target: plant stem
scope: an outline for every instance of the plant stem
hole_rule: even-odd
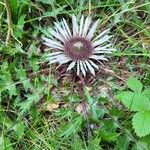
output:
[[[11,31],[12,27],[11,29],[12,24],[11,13],[11,12],[9,4],[9,1],[8,0],[4,0],[6,10],[7,14],[8,28],[6,39],[5,44],[7,46],[9,42],[11,35]]]

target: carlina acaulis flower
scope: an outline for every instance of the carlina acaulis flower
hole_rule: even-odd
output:
[[[64,18],[58,23],[54,22],[55,27],[53,28],[55,29],[48,29],[48,32],[53,36],[50,38],[43,37],[44,43],[46,45],[51,49],[53,50],[53,51],[46,54],[46,61],[49,61],[49,64],[55,63],[59,63],[60,65],[64,64],[68,64],[67,71],[68,71],[72,69],[76,70],[77,75],[83,74],[85,77],[88,72],[89,72],[95,75],[95,69],[99,69],[98,62],[101,63],[101,61],[108,61],[107,57],[106,59],[106,54],[111,53],[115,50],[112,46],[111,42],[110,41],[111,35],[108,35],[109,31],[109,29],[103,30],[100,34],[96,34],[96,30],[98,25],[99,25],[99,20],[93,23],[90,16],[86,17],[86,19],[83,15],[78,22],[76,15],[72,15],[72,27],[70,30],[69,26]]]

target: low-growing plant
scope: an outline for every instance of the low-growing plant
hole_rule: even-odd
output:
[[[121,91],[117,96],[118,99],[127,107],[129,111],[132,111],[136,113],[133,115],[132,122],[133,127],[136,133],[139,137],[142,137],[150,134],[150,88],[144,88],[143,84],[140,81],[133,77],[132,77],[127,80],[127,82],[128,90],[124,91]]]

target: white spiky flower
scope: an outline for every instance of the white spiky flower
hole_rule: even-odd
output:
[[[72,15],[72,29],[71,31],[65,19],[63,18],[61,22],[59,23],[54,22],[55,26],[55,29],[48,29],[48,31],[52,36],[52,38],[47,38],[43,37],[44,43],[54,51],[50,53],[46,54],[46,60],[49,61],[49,64],[55,63],[59,63],[60,65],[64,64],[68,64],[67,71],[71,70],[72,69],[76,70],[77,74],[78,75],[83,74],[85,77],[88,71],[94,75],[95,75],[95,69],[99,69],[97,62],[105,61],[109,60],[104,56],[109,53],[111,53],[115,50],[112,47],[112,45],[109,40],[112,36],[108,35],[109,29],[105,30],[98,35],[95,36],[96,29],[98,25],[99,21],[98,19],[95,23],[92,23],[91,17],[84,18],[84,16],[82,16],[78,24],[78,21],[75,15]]]

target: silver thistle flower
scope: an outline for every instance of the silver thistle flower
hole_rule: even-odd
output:
[[[95,69],[99,69],[98,65],[94,62],[106,61],[109,59],[105,58],[105,54],[111,53],[115,50],[112,48],[112,44],[110,44],[109,40],[111,36],[106,34],[109,32],[109,29],[105,30],[99,34],[100,35],[95,36],[96,29],[98,25],[99,21],[99,20],[92,24],[92,21],[90,17],[84,18],[84,16],[81,17],[79,24],[75,15],[73,15],[72,18],[72,29],[73,31],[70,30],[68,25],[64,17],[60,23],[54,23],[55,25],[55,30],[49,29],[48,28],[48,32],[54,37],[50,38],[47,38],[43,37],[44,43],[46,45],[56,51],[46,54],[46,60],[49,61],[49,64],[55,63],[59,63],[60,65],[64,64],[68,64],[67,72],[68,71],[72,69],[76,67],[77,75],[83,74],[85,77],[88,71],[94,75],[95,75]]]

